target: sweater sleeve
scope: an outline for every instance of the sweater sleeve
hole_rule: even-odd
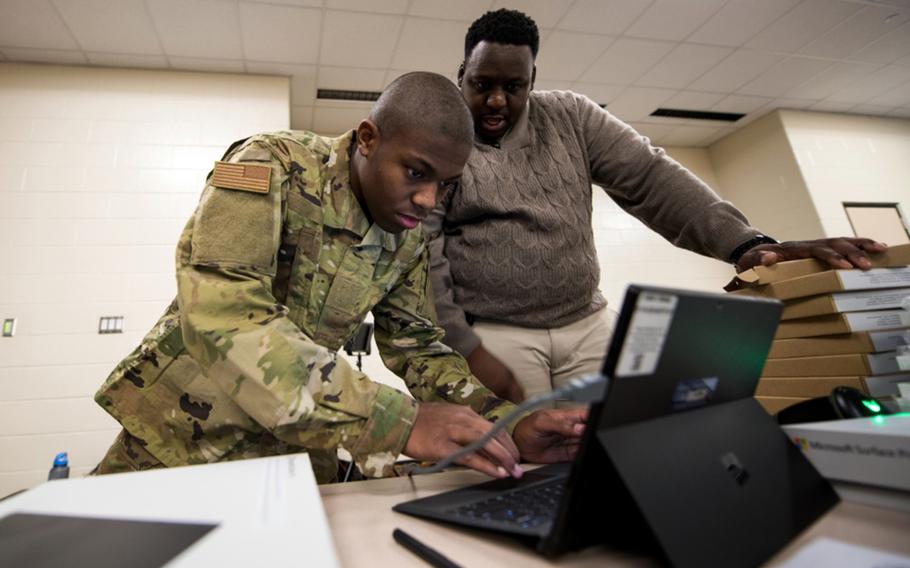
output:
[[[757,235],[758,231],[750,226],[745,216],[729,202],[721,199],[709,186],[637,132],[586,97],[573,93],[576,125],[587,151],[592,181],[604,189],[619,206],[675,245],[726,262],[735,248]]]
[[[445,255],[445,237],[443,227],[448,199],[444,201],[435,208],[424,222],[423,226],[429,240],[430,258],[430,278],[439,326],[445,330],[444,343],[466,357],[480,345],[481,341],[468,322],[463,308],[455,301],[453,280],[448,260]]]

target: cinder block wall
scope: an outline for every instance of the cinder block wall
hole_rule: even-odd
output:
[[[7,64],[0,64],[0,319],[14,317],[19,321],[14,338],[0,338],[0,497],[43,481],[56,451],[69,451],[74,476],[86,472],[98,461],[119,428],[90,398],[113,366],[138,343],[174,295],[174,247],[182,227],[196,205],[206,174],[230,142],[258,131],[289,127],[288,79],[273,77]],[[99,316],[125,316],[123,334],[98,335]]]

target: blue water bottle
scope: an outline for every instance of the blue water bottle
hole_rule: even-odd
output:
[[[65,479],[69,477],[68,457],[66,452],[60,452],[55,456],[52,468],[50,470],[48,476],[48,480]]]

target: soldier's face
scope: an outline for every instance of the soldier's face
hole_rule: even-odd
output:
[[[455,189],[460,181],[463,169],[471,150],[471,144],[467,141],[454,139],[447,135],[419,130],[404,131],[386,138],[367,119],[358,128],[356,167],[359,187],[358,198],[374,222],[387,232],[396,233],[416,227],[449,192]]]
[[[497,142],[507,133],[524,109],[533,86],[536,71],[533,55],[529,46],[519,46],[481,41],[474,48],[459,70],[458,81],[464,98],[471,110],[474,120],[475,133],[482,139],[490,143]]]

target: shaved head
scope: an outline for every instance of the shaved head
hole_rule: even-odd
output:
[[[385,89],[372,107],[369,118],[376,126],[384,137],[391,138],[398,134],[418,131],[442,134],[457,141],[472,142],[474,129],[472,116],[458,88],[449,80],[442,75],[426,72],[412,72],[400,76]]]

